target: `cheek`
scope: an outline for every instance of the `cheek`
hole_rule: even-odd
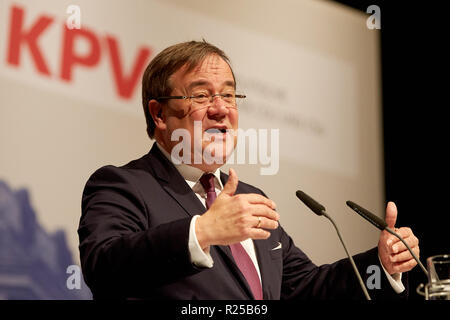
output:
[[[236,130],[238,127],[238,122],[239,118],[238,111],[233,109],[229,116],[231,127]]]
[[[190,136],[190,140],[193,141],[194,137],[194,123],[190,123],[190,122],[183,119],[172,119],[167,122],[167,131],[166,140],[171,141],[173,134],[174,131],[177,130],[177,134],[176,135],[178,138],[171,142],[172,144],[176,144],[181,141],[177,141],[177,139],[182,139],[189,138]],[[184,138],[179,138],[181,136]]]

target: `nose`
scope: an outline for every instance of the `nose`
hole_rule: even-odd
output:
[[[228,110],[226,102],[224,101],[220,95],[214,95],[216,96],[212,96],[212,100],[211,104],[208,109],[208,116],[225,116],[228,114],[229,110]]]

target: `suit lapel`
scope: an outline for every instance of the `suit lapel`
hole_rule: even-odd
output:
[[[192,216],[204,213],[206,210],[204,206],[175,167],[165,156],[154,143],[154,144],[148,155],[147,159],[153,172],[155,177],[160,181],[160,184],[163,188],[184,210],[188,215]]]
[[[269,253],[270,248],[268,246],[269,242],[262,240],[254,240],[253,243],[254,243],[255,251],[258,262],[261,279],[262,283],[263,299],[270,299],[271,294],[269,288],[269,282],[271,278],[270,276],[270,272],[267,267],[270,266],[272,262]]]

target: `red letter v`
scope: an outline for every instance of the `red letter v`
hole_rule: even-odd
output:
[[[151,52],[150,49],[144,47],[140,49],[138,56],[134,64],[132,71],[129,76],[125,76],[122,68],[120,56],[116,40],[110,36],[105,37],[107,40],[113,71],[116,86],[119,96],[125,99],[130,99],[135,88],[140,75],[144,68],[147,58],[149,57]]]

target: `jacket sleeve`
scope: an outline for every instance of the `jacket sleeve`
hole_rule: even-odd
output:
[[[149,210],[133,180],[133,176],[124,169],[108,166],[96,171],[90,178],[85,187],[82,198],[82,213],[78,231],[80,243],[80,257],[84,277],[95,297],[122,297],[144,296],[149,288],[162,285],[202,270],[191,263],[188,248],[189,229],[191,217],[183,218],[154,226],[150,226]]]
[[[317,266],[299,249],[294,245],[292,240],[283,230],[282,235],[283,251],[283,275],[281,299],[348,299],[363,300],[365,297],[348,258],[342,259],[334,263]],[[402,279],[405,286],[406,290],[400,294],[396,293],[388,281],[379,261],[376,247],[365,252],[352,256],[366,288],[368,281],[372,284],[377,284],[369,287],[368,292],[373,300],[384,300],[403,299],[407,298],[408,292],[406,273]],[[380,277],[372,282],[372,277]],[[370,266],[376,266],[370,269],[366,269]],[[379,270],[374,272],[369,270]]]

